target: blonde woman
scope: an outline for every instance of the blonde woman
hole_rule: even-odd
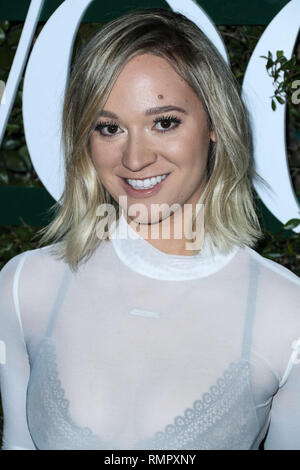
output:
[[[252,180],[259,177],[253,169],[250,130],[238,87],[230,71],[215,48],[195,24],[180,14],[164,9],[139,9],[131,12],[105,25],[84,48],[73,65],[66,93],[63,116],[63,136],[66,176],[65,189],[52,222],[43,232],[39,247],[14,257],[2,269],[0,279],[0,339],[6,347],[6,359],[0,367],[4,426],[3,449],[153,449],[198,450],[203,449],[256,450],[265,438],[265,449],[300,449],[300,343],[299,278],[286,268],[259,255],[253,248],[262,235],[255,209]]]

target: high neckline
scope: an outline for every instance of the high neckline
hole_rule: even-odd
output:
[[[124,214],[124,210],[121,207],[119,219],[112,224],[110,238],[117,255],[123,263],[133,270],[142,275],[161,280],[170,280],[175,281],[190,280],[208,276],[216,272],[226,265],[235,255],[240,247],[235,244],[229,253],[224,255],[214,246],[208,233],[205,235],[203,247],[200,252],[192,256],[168,254],[158,249],[138,234],[128,223]]]

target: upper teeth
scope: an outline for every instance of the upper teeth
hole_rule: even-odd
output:
[[[159,183],[164,179],[166,178],[167,174],[163,174],[165,175],[149,178],[144,180],[132,179],[126,179],[126,180],[130,185],[136,189],[143,189],[152,187]]]

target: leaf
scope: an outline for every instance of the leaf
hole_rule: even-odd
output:
[[[19,42],[21,34],[22,34],[22,26],[17,25],[12,28],[8,35],[8,45],[11,46],[17,46]]]
[[[294,219],[291,219],[283,225],[283,229],[286,230],[290,230],[297,227],[300,223],[300,219],[292,218]]]
[[[4,141],[3,148],[5,150],[14,150],[21,146],[19,145],[21,144],[20,140],[12,139],[7,139]]]
[[[280,73],[277,69],[277,72],[276,70],[273,76],[273,77],[276,82],[278,78],[280,74]]]
[[[284,64],[281,65],[281,69],[284,70],[288,69],[292,64],[292,59],[289,59],[291,60],[287,60]]]
[[[277,58],[279,58],[283,56],[283,51],[281,50],[277,51],[276,54]]]
[[[9,184],[9,178],[7,172],[3,170],[1,170],[0,173],[0,184]]]
[[[289,240],[287,243],[287,249],[289,254],[291,255],[295,255],[294,249],[293,248]]]
[[[275,96],[276,100],[281,104],[284,104],[285,102],[285,101],[282,97],[278,96]]]
[[[1,45],[5,42],[6,36],[6,35],[3,29],[0,27],[0,45]]]
[[[14,51],[6,45],[0,47],[0,69],[10,70],[14,55]]]
[[[23,161],[20,157],[17,152],[13,151],[14,152],[8,152],[6,157],[6,161],[7,167],[10,170],[14,172],[19,172],[23,173],[28,171]]]
[[[267,256],[268,257],[273,259],[280,258],[284,255],[281,253],[268,253]]]
[[[16,97],[15,102],[15,106],[23,107],[22,106],[22,91],[18,91]]]
[[[7,126],[7,135],[9,136],[20,131],[21,129],[21,128],[18,124],[10,123]]]
[[[26,166],[29,171],[32,169],[32,165],[31,161],[27,147],[27,145],[23,145],[18,151],[18,153],[22,159]]]
[[[10,26],[10,22],[7,20],[3,21],[0,22],[0,27],[5,31],[7,31],[8,30]]]
[[[2,247],[0,251],[1,255],[4,253],[6,252],[4,251],[9,251],[12,247],[13,249],[13,242],[8,242],[10,243],[6,243],[5,246]]]
[[[273,98],[271,104],[273,111],[277,110],[276,109],[276,104]]]
[[[27,235],[27,228],[20,226],[22,227],[17,227],[15,228],[15,232],[17,236],[18,237],[22,240],[26,239]]]

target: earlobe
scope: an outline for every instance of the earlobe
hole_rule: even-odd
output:
[[[214,130],[211,130],[210,135],[210,139],[214,142],[216,142],[217,141],[216,136]]]

